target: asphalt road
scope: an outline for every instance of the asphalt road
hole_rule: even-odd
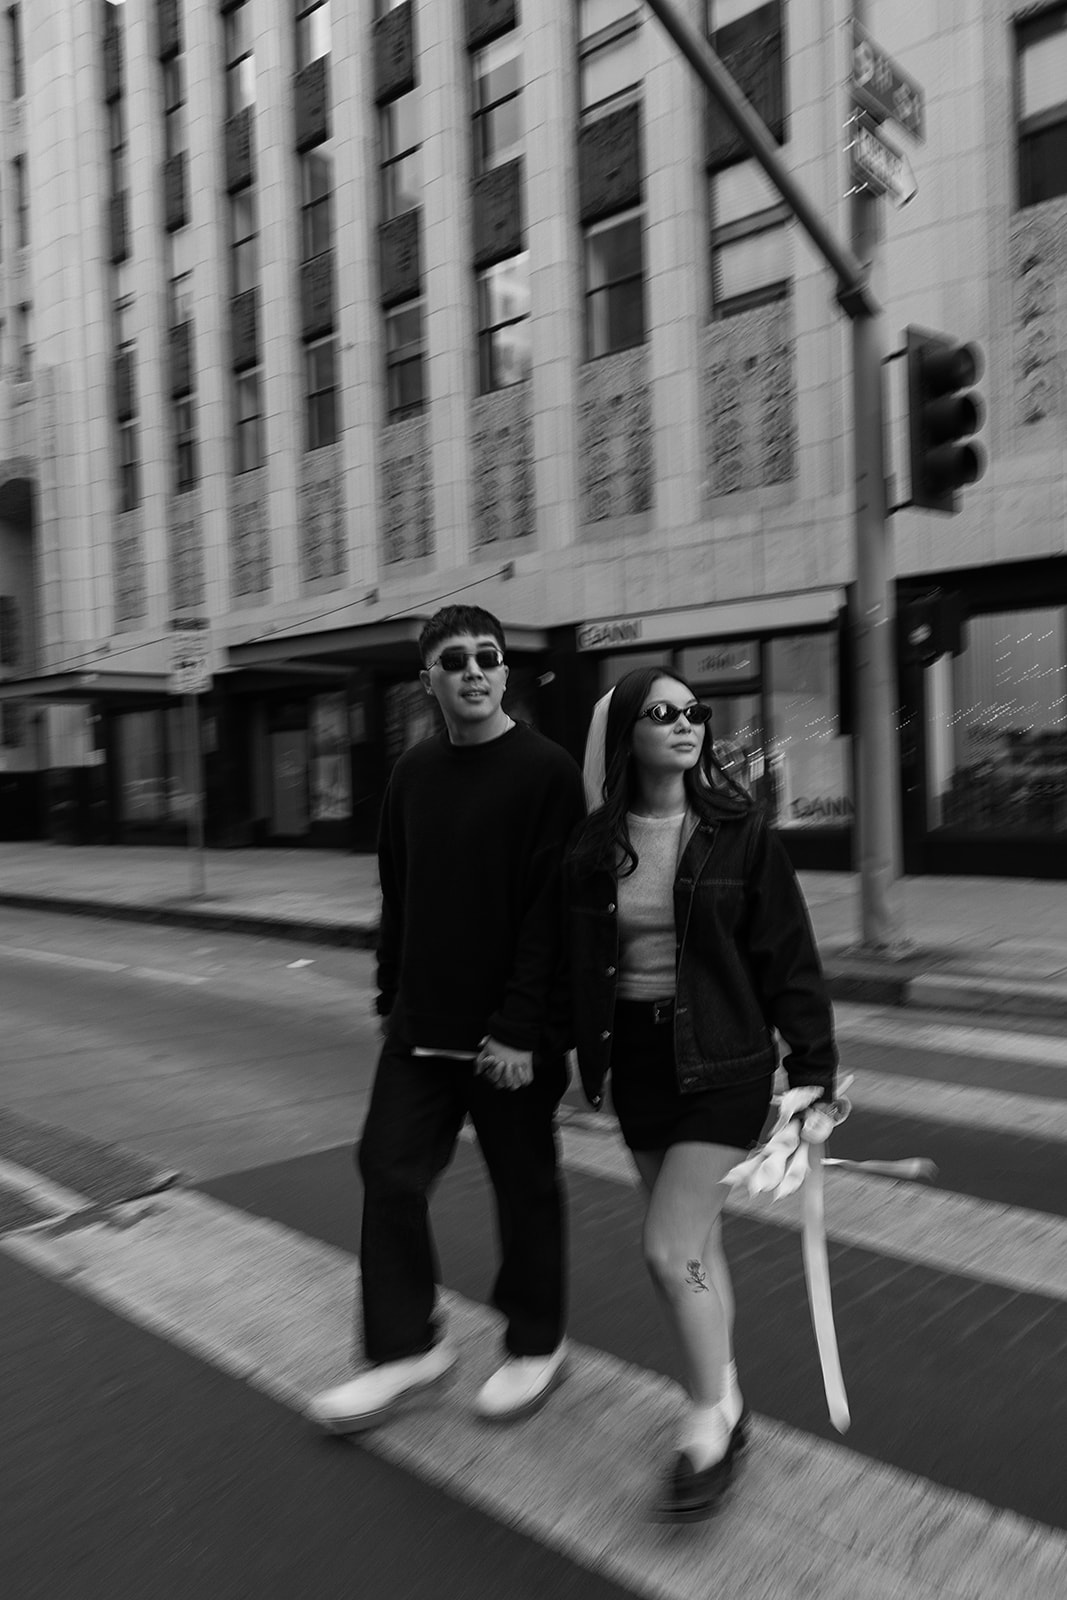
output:
[[[358,1227],[358,1183],[350,1156],[377,1053],[369,955],[287,942],[0,911],[0,1107],[52,1129],[130,1147],[183,1186],[50,1229],[42,1220],[59,1202],[12,1183],[0,1140],[0,1358],[6,1421],[0,1433],[0,1562],[5,1600],[53,1597],[397,1596],[679,1594],[820,1595],[1046,1599],[1067,1586],[1067,1495],[1063,1151],[1067,1045],[1048,1028],[839,1007],[843,1057],[857,1077],[857,1112],[834,1137],[835,1156],[934,1155],[941,1172],[936,1192],[839,1175],[829,1208],[835,1307],[854,1424],[842,1443],[827,1422],[807,1316],[795,1224],[779,1213],[734,1211],[727,1228],[738,1293],[738,1363],[764,1442],[722,1516],[681,1550],[648,1533],[646,1496],[669,1443],[673,1365],[638,1256],[639,1199],[605,1119],[584,1118],[572,1090],[562,1119],[572,1223],[572,1336],[582,1353],[572,1380],[537,1424],[486,1441],[452,1402],[367,1446],[320,1440],[298,1416],[300,1389],[344,1372]],[[464,1141],[433,1206],[444,1280],[471,1345],[469,1384],[494,1357],[497,1332],[485,1307],[495,1242],[477,1151]],[[853,1513],[868,1539],[841,1534],[840,1584],[787,1576],[816,1513],[812,1558]],[[952,1523],[976,1551],[988,1527],[1001,1542],[969,1578],[966,1549],[934,1570],[930,1529]],[[75,1162],[59,1139],[47,1182],[77,1188],[100,1156],[93,1144]],[[777,1559],[765,1551],[759,1508],[798,1516]],[[574,1472],[566,1505],[552,1500],[551,1479]],[[918,1532],[904,1559],[899,1540],[910,1515]]]

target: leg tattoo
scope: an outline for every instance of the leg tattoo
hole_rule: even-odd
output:
[[[692,1285],[697,1292],[709,1292],[709,1286],[706,1280],[706,1274],[699,1260],[689,1260],[687,1264],[687,1273],[686,1282]]]

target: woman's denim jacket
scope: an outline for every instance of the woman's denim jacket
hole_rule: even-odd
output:
[[[817,1084],[832,1098],[836,1059],[832,1011],[805,903],[784,846],[760,809],[717,793],[687,819],[688,838],[680,854],[674,885],[674,913],[677,938],[674,1040],[678,1086],[683,1093],[751,1080],[772,1073],[778,1061],[772,1030],[776,1029],[789,1049],[782,1063],[792,1086]],[[591,1104],[599,1107],[611,1057],[619,957],[617,874],[601,869],[581,871],[567,852],[571,1024],[584,1091]]]

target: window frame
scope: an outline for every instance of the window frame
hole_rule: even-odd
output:
[[[478,273],[476,279],[478,335],[478,367],[479,393],[485,394],[511,387],[529,377],[529,362],[526,371],[504,382],[495,381],[497,337],[503,330],[530,322],[529,285],[529,251],[524,251],[494,264]],[[504,268],[521,262],[526,289],[526,309],[518,315],[492,319],[490,280]],[[530,352],[530,344],[528,339],[526,351]]]
[[[242,0],[223,15],[223,33],[225,62],[226,112],[228,120],[255,108],[257,97],[255,70],[255,37],[248,0]]]
[[[335,159],[330,145],[321,145],[303,153],[300,159],[301,204],[301,233],[302,261],[308,261],[332,248]],[[328,165],[328,179],[322,193],[314,194],[310,175]],[[318,248],[311,247],[324,232],[325,242]]]
[[[422,110],[415,97],[420,93],[416,87],[382,105],[379,112],[380,160],[380,199],[383,221],[391,221],[421,207],[422,178],[421,163],[422,138],[420,119],[416,117],[418,138],[414,144],[394,148],[395,129],[393,120],[402,103],[408,104],[418,112]],[[419,197],[414,205],[399,209],[395,203],[398,192],[394,174],[401,165],[409,162],[414,165],[417,182],[414,186]]]
[[[117,422],[118,509],[120,513],[135,510],[141,503],[140,467],[136,417]]]
[[[337,443],[340,433],[338,371],[338,350],[336,333],[329,334],[307,342],[304,347],[305,443],[306,453]],[[330,385],[316,387],[318,358],[328,349],[330,357]],[[323,429],[323,420],[328,416],[328,429]]]
[[[648,341],[648,331],[646,296],[647,264],[645,254],[645,210],[644,205],[627,209],[586,227],[583,242],[585,360],[594,360],[630,349],[639,348]],[[595,328],[594,303],[596,299],[633,282],[641,284],[641,338],[622,344],[610,344],[603,348],[595,348]],[[636,219],[640,223],[641,264],[639,272],[625,274],[596,285],[592,284],[592,240]]]
[[[385,313],[384,339],[386,366],[386,404],[387,420],[391,422],[421,414],[426,404],[426,365],[425,298],[421,295],[389,308]],[[419,335],[417,340],[395,345],[391,342],[391,325],[401,316],[417,310],[419,318]],[[402,373],[415,366],[418,373],[418,398],[414,400],[401,400]]]
[[[1014,19],[1015,70],[1015,119],[1016,149],[1015,172],[1017,209],[1026,209],[1067,194],[1067,171],[1062,172],[1059,187],[1049,188],[1040,180],[1044,173],[1035,171],[1034,144],[1046,135],[1058,132],[1067,152],[1067,92],[1061,101],[1029,116],[1023,115],[1023,63],[1025,51],[1060,32],[1067,32],[1067,3],[1058,3],[1033,15]],[[1043,165],[1053,173],[1061,171],[1060,165],[1054,161]]]
[[[473,51],[471,56],[473,169],[476,176],[481,176],[522,157],[526,135],[519,106],[519,131],[515,141],[502,147],[507,153],[498,159],[488,150],[488,133],[494,117],[502,108],[522,99],[524,84],[524,55],[521,38],[516,29]],[[515,60],[518,65],[518,86],[491,100],[482,98],[482,88],[493,71],[480,72],[478,64],[499,55],[508,47],[511,53],[502,57],[502,65]]]
[[[295,19],[296,35],[296,65],[299,72],[320,59],[328,59],[332,52],[332,29],[331,0],[298,0]],[[318,48],[314,36],[318,27],[322,27],[321,20],[317,25],[314,19],[324,14],[326,39],[325,48]]]
[[[580,117],[583,123],[589,123],[641,100],[643,89],[643,74],[632,83],[597,101],[585,102],[585,79],[588,65],[598,57],[604,57],[624,42],[638,42],[641,36],[642,16],[640,4],[635,0],[630,14],[588,34],[582,32],[584,8],[580,1],[578,23],[578,60],[577,91]]]
[[[262,390],[260,368],[255,367],[234,374],[234,424],[233,447],[235,476],[261,468],[264,462],[263,437]],[[250,385],[254,385],[254,409],[246,411],[242,400]],[[247,442],[251,436],[251,447]]]
[[[780,200],[724,223],[715,223],[714,185],[721,176],[755,158],[743,157],[739,161],[716,167],[708,172],[708,199],[711,314],[712,320],[720,320],[761,305],[771,304],[788,299],[792,291],[794,273],[733,295],[721,294],[718,263],[722,251],[732,245],[780,229],[787,240],[792,214],[787,204]]]
[[[196,431],[195,397],[192,392],[172,399],[172,413],[175,485],[176,493],[181,494],[194,489],[198,482],[197,442]]]

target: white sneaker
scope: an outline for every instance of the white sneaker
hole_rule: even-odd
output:
[[[311,1420],[333,1434],[346,1434],[362,1431],[376,1426],[393,1414],[403,1400],[431,1388],[450,1375],[457,1362],[456,1352],[443,1342],[421,1355],[368,1368],[350,1381],[316,1395],[309,1403],[308,1414]]]
[[[566,1364],[566,1346],[562,1343],[548,1356],[522,1357],[509,1356],[504,1363],[481,1387],[474,1398],[473,1410],[484,1419],[495,1421],[514,1421],[531,1415],[542,1406],[564,1377]]]

